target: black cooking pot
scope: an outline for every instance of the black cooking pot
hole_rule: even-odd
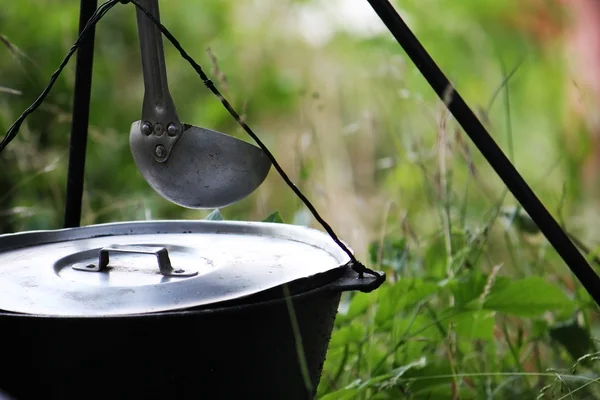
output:
[[[322,233],[301,227],[280,224],[180,221],[97,225],[83,228],[0,236],[0,308],[0,325],[2,341],[0,387],[16,400],[43,399],[312,399],[316,392],[342,292],[350,290],[372,291],[385,279],[366,276],[360,279],[351,268],[344,266],[344,256]],[[219,247],[231,242],[230,257],[251,260],[233,270],[230,259],[221,266],[205,252],[204,260],[211,270],[207,272],[196,263],[185,263],[185,272],[192,276],[168,278],[148,268],[140,275],[141,265],[157,264],[151,257],[127,254],[120,259],[102,250],[108,266],[89,265],[88,261],[105,242],[136,243],[136,247],[152,245],[170,249],[171,261],[175,263],[177,254],[193,259],[210,248],[217,256]],[[318,253],[331,260],[318,268],[307,266],[304,276],[283,253],[299,251],[309,263]],[[273,242],[270,261],[265,255],[257,244]],[[228,275],[230,268],[240,282],[232,278],[218,286],[215,282]],[[200,247],[190,250],[181,238],[186,235]],[[194,298],[185,296],[193,288],[208,288]],[[252,257],[243,252],[254,247],[258,261],[251,265]],[[125,285],[127,275],[137,274],[136,283]],[[168,297],[149,296],[149,293],[172,292]],[[276,269],[285,270],[276,278],[270,278]],[[53,282],[46,270],[50,267],[55,277]],[[44,265],[35,265],[42,257],[48,261]],[[136,264],[133,272],[122,267]],[[257,265],[263,265],[263,272],[254,271]],[[109,298],[97,298],[103,290]],[[189,307],[190,298],[199,304]],[[222,241],[212,240],[220,234]],[[82,271],[85,267],[99,271]],[[181,263],[171,271],[178,272]],[[145,306],[153,311],[140,311]],[[45,312],[31,313],[36,308]],[[19,307],[26,312],[14,312]]]

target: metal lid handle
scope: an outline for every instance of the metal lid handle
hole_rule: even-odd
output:
[[[180,277],[187,277],[197,275],[198,271],[193,271],[181,269],[174,269],[171,264],[167,249],[165,247],[138,245],[110,245],[99,250],[99,261],[97,265],[93,264],[77,264],[72,266],[73,269],[82,271],[93,272],[100,272],[108,266],[109,262],[109,252],[132,253],[156,255],[160,272],[165,276]]]

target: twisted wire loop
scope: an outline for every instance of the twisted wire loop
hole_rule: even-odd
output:
[[[183,48],[177,39],[146,9],[136,0],[109,0],[101,5],[91,17],[55,73],[52,76],[48,85],[41,94],[30,107],[26,109],[10,128],[0,143],[0,152],[15,138],[21,125],[26,118],[41,105],[72,56],[78,48],[92,26],[98,23],[112,7],[119,3],[125,4],[132,3],[143,12],[158,28],[161,32],[179,52],[182,57],[189,63],[202,80],[204,84],[220,101],[229,113],[244,130],[259,146],[268,157],[281,177],[294,193],[305,205],[338,246],[347,254],[351,260],[346,264],[359,274],[359,278],[363,278],[365,273],[374,276],[377,282],[385,281],[385,275],[374,271],[368,268],[357,259],[352,252],[338,237],[332,228],[323,218],[309,200],[291,180],[266,146],[247,124],[243,121],[228,101],[220,92],[204,72],[202,68]]]

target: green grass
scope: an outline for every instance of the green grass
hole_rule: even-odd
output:
[[[170,1],[161,11],[163,22],[216,82],[218,86],[272,151],[293,180],[366,265],[387,272],[387,282],[376,292],[344,294],[318,393],[320,399],[600,399],[597,343],[599,325],[596,306],[518,205],[389,34],[359,36],[341,29],[324,45],[312,46],[291,30],[299,20],[297,9],[317,1]],[[597,252],[597,193],[587,190],[579,176],[591,141],[579,118],[568,111],[566,94],[572,79],[560,40],[540,44],[511,25],[511,17],[522,12],[519,0],[404,0],[395,2],[427,48],[551,212],[568,230],[590,247],[590,260]],[[267,220],[319,227],[274,171],[249,198],[219,211],[182,209],[167,202],[149,188],[135,167],[128,148],[129,125],[139,118],[143,91],[133,6],[117,6],[98,26],[83,216],[83,224],[146,219],[203,219]],[[17,139],[0,156],[0,182],[5,189],[0,196],[0,233],[61,227],[64,204],[69,126],[74,67],[71,63],[43,106],[26,121]],[[76,37],[78,2],[21,0],[4,4],[0,10],[0,58],[0,130],[4,131],[37,96]],[[165,44],[170,87],[180,114],[185,121],[250,140],[169,44]]]

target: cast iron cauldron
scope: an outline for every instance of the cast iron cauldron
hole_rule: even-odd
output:
[[[361,278],[345,264],[347,256],[325,235],[312,229],[282,224],[194,221],[166,221],[111,224],[55,231],[31,232],[0,236],[0,308],[1,350],[0,387],[16,400],[47,399],[313,399],[320,378],[341,293],[350,290],[372,291],[382,283],[369,276]],[[298,357],[297,335],[301,338],[309,383],[307,388]],[[168,252],[168,266],[160,254],[154,258],[145,253],[143,246]],[[291,302],[284,298],[284,284],[290,290]],[[290,302],[298,329],[293,329]],[[170,277],[168,268],[183,275]]]

